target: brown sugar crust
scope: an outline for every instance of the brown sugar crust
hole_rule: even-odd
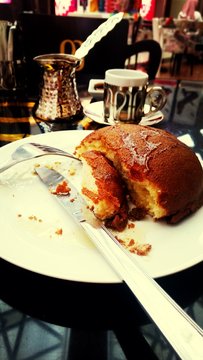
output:
[[[122,184],[121,179],[118,173],[115,168],[111,165],[109,160],[103,156],[100,152],[96,151],[88,151],[83,154],[82,158],[85,159],[88,164],[91,168],[92,172],[92,176],[94,177],[98,190],[98,196],[93,196],[93,200],[96,204],[100,200],[105,198],[107,202],[108,201],[113,203],[115,207],[120,207],[120,203],[123,201],[124,197],[123,185]],[[87,192],[91,192],[88,190],[87,188]],[[84,193],[84,188],[83,191]]]
[[[76,154],[80,157],[83,152],[92,149],[96,149],[102,152],[115,166],[124,180],[127,186],[133,202],[139,207],[146,208],[148,213],[156,219],[167,217],[171,222],[176,223],[186,216],[200,207],[203,202],[203,169],[197,157],[192,150],[180,141],[173,135],[163,130],[145,126],[129,124],[123,124],[102,128],[93,132],[86,137],[76,149]]]
[[[119,174],[110,161],[100,152],[94,150],[83,153],[82,157],[83,165],[89,168],[88,175],[86,172],[86,176],[90,179],[90,176],[93,177],[95,186],[91,186],[91,181],[86,181],[82,188],[82,192],[86,198],[90,200],[92,205],[93,210],[99,219],[104,220],[108,219],[108,223],[112,225],[110,226],[115,229],[120,230],[124,229],[127,223],[127,216],[128,210],[126,198],[125,194],[126,194],[122,180]]]

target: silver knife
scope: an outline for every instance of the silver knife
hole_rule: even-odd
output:
[[[88,236],[119,276],[126,283],[150,317],[156,324],[182,360],[203,360],[203,331],[184,311],[158,284],[153,278],[151,278],[141,266],[137,264],[135,255],[133,260],[129,253],[124,249],[109,230],[100,222],[96,222],[96,228],[93,224],[86,221],[83,209],[86,205],[84,200],[72,183],[62,175],[54,170],[44,167],[40,167],[35,169],[37,173],[43,182],[48,188],[50,192],[56,199],[84,230]],[[60,194],[56,194],[55,190],[57,186],[64,182],[69,185],[70,191],[66,195]]]

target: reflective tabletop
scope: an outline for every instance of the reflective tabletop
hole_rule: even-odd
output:
[[[142,359],[178,359],[176,354],[147,315],[125,283],[104,284],[70,281],[47,276],[21,268],[1,258],[0,263],[1,280],[0,293],[1,302],[0,307],[0,322],[2,326],[2,334],[0,350],[0,359],[23,359],[23,354],[19,355],[16,347],[13,353],[8,344],[9,330],[12,326],[9,313],[20,318],[22,322],[29,318],[29,321],[40,322],[40,326],[49,327],[49,340],[52,333],[63,330],[63,339],[69,339],[63,347],[61,354],[61,359],[73,360],[81,358],[75,344],[81,343],[90,359],[104,360],[134,359],[139,350],[142,354]],[[186,143],[203,159],[203,83],[199,82],[168,81],[162,80],[161,84],[164,88],[168,97],[167,103],[163,110],[164,120],[152,126],[164,129],[174,134],[180,139]],[[14,141],[33,135],[40,134],[41,130],[33,115],[33,108],[35,104],[35,99],[26,98],[23,94],[12,94],[1,93],[0,104],[0,145],[4,146]],[[157,278],[157,282],[163,287],[180,306],[187,310],[199,325],[203,327],[203,284],[201,280],[203,275],[203,263],[202,262],[174,274]],[[82,120],[65,124],[62,130],[93,130],[105,125],[100,124],[85,116]],[[87,91],[82,90],[79,94],[84,108],[91,102],[96,100],[90,97]],[[26,340],[25,336],[33,336],[28,328],[24,326],[24,339],[21,335],[21,343]],[[31,350],[27,346],[25,358],[31,356]],[[50,358],[47,352],[42,359]],[[60,125],[56,130],[61,130]],[[8,354],[10,350],[10,358]]]

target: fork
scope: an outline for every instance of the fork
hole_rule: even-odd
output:
[[[17,148],[11,155],[12,160],[10,160],[0,168],[0,173],[1,173],[13,166],[19,163],[27,160],[36,158],[41,157],[47,155],[58,155],[68,157],[78,161],[82,161],[81,160],[70,153],[57,148],[46,145],[35,143],[25,143]]]

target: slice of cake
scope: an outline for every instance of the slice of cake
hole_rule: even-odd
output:
[[[173,135],[163,130],[145,126],[129,124],[109,126],[92,132],[78,145],[75,152],[78,157],[85,156],[84,153],[90,150],[95,150],[101,152],[107,159],[111,161],[125,184],[128,190],[130,197],[136,208],[144,209],[146,213],[156,219],[166,218],[170,223],[176,223],[198,209],[203,204],[203,169],[197,157],[190,148],[181,142]]]

